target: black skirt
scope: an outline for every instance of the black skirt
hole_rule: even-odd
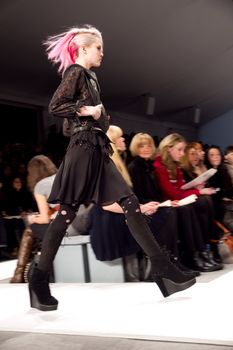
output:
[[[55,203],[66,204],[76,206],[83,204],[87,205],[93,203],[105,205],[117,202],[121,199],[132,195],[132,191],[123,178],[110,157],[111,149],[110,141],[102,130],[89,130],[79,132],[72,137],[63,161],[58,169],[48,201],[50,203]]]

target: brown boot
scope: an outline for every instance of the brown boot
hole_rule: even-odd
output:
[[[32,251],[33,241],[34,239],[32,231],[30,228],[26,228],[23,233],[22,237],[18,254],[18,260],[16,268],[14,274],[15,275],[11,278],[10,283],[23,283],[24,281],[24,271],[25,267],[29,260]]]

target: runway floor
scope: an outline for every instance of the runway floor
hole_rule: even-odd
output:
[[[173,295],[167,298],[163,298],[157,286],[153,283],[88,283],[84,284],[58,283],[51,285],[53,295],[59,299],[59,307],[57,311],[43,312],[30,308],[28,297],[27,284],[20,284],[0,283],[0,337],[2,332],[21,332],[89,336],[175,342],[224,345],[233,349],[232,312],[233,278],[233,265],[225,265],[225,270],[203,274],[197,278],[197,283],[187,290]]]

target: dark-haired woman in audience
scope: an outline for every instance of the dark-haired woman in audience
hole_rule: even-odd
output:
[[[230,145],[226,147],[224,154],[224,163],[227,169],[229,175],[230,175],[232,183],[232,187],[233,185],[233,145]]]
[[[214,145],[209,147],[206,151],[206,165],[208,169],[211,168],[217,169],[217,171],[208,181],[209,186],[214,187],[218,189],[217,193],[213,195],[213,199],[215,208],[215,216],[217,220],[223,223],[231,230],[233,230],[233,188],[231,178],[228,171],[226,166],[223,161],[222,153],[220,147]]]

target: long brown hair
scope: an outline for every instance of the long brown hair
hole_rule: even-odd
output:
[[[182,142],[186,143],[186,142],[185,138],[181,135],[177,133],[172,133],[163,138],[159,145],[159,153],[161,157],[163,163],[169,171],[173,179],[176,178],[177,167],[177,163],[173,160],[170,154],[169,149],[176,145],[178,143]]]
[[[27,183],[29,190],[33,192],[35,186],[38,182],[44,178],[48,177],[55,174],[57,172],[57,168],[55,164],[46,156],[42,155],[37,155],[32,158],[29,162],[27,168],[28,172]]]

